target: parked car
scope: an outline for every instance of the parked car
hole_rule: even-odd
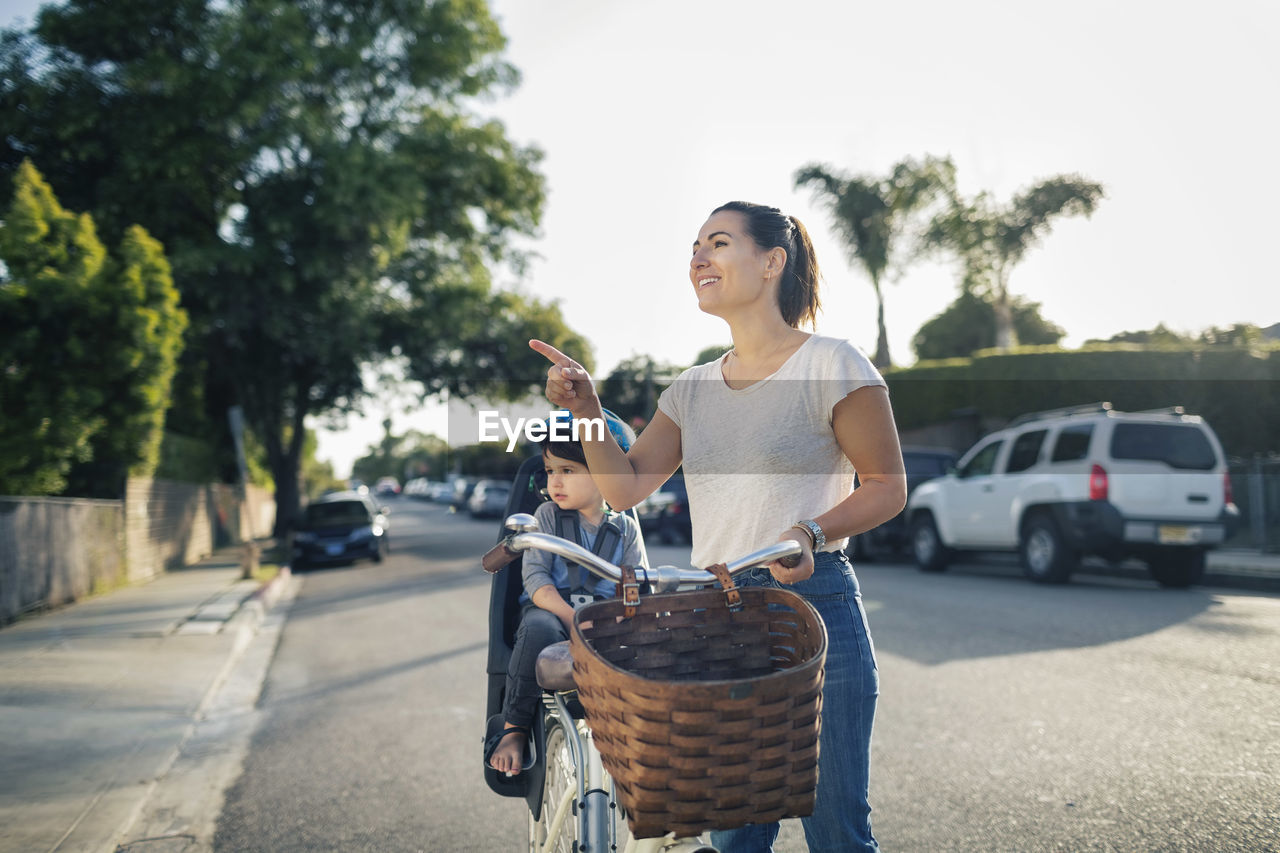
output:
[[[468,503],[479,480],[471,477],[458,477],[453,480],[452,487],[452,495],[449,501],[451,507],[456,513],[468,509]]]
[[[401,494],[422,501],[432,501],[436,489],[443,488],[451,488],[446,484],[433,481],[425,477],[417,477],[406,482]]]
[[[1207,551],[1221,545],[1235,528],[1239,514],[1232,500],[1226,462],[1218,437],[1205,421],[1177,409],[1123,414],[1105,403],[1026,415],[983,439],[963,455],[955,472],[917,487],[906,508],[914,560],[925,571],[943,571],[956,550],[1019,552],[1026,576],[1037,582],[1065,583],[1085,555],[1095,555],[1116,561],[1136,556],[1145,561],[1152,576],[1162,585],[1182,588],[1202,579]]]
[[[511,490],[510,482],[488,479],[478,481],[468,501],[468,509],[473,518],[487,518],[500,517],[505,510]]]
[[[850,538],[846,551],[850,558],[858,562],[867,562],[883,555],[896,555],[905,549],[909,542],[905,510],[890,520],[867,532]],[[922,483],[945,475],[954,468],[959,456],[956,452],[946,448],[903,446],[902,453],[907,482],[907,492],[908,498]]]
[[[668,481],[635,508],[642,532],[646,536],[654,536],[657,542],[664,544],[692,543],[687,490],[682,472],[677,471]]]
[[[354,491],[345,491],[325,495],[310,503],[305,509],[293,535],[291,567],[296,570],[319,564],[353,562],[361,558],[381,562],[388,550],[388,510],[378,505],[369,495]]]

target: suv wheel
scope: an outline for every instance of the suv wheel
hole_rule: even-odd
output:
[[[1148,560],[1148,570],[1155,580],[1164,587],[1184,588],[1200,582],[1204,574],[1206,559],[1205,551],[1197,548],[1175,548],[1160,551],[1152,555]]]
[[[924,572],[940,572],[946,569],[950,558],[950,554],[941,539],[933,518],[927,512],[915,517],[911,524],[911,548],[914,559],[918,567]]]
[[[1041,583],[1065,583],[1078,564],[1078,555],[1073,552],[1060,533],[1056,525],[1048,515],[1040,514],[1029,519],[1024,526],[1020,543],[1020,551],[1024,572],[1030,580]]]

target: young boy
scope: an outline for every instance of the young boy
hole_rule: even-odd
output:
[[[503,709],[504,729],[486,742],[486,760],[495,770],[515,776],[524,768],[528,732],[540,704],[542,690],[536,682],[535,666],[538,655],[547,645],[569,639],[575,606],[615,595],[615,582],[600,579],[590,571],[544,551],[533,549],[524,552],[522,612],[508,671]],[[599,555],[614,564],[634,566],[640,562],[640,532],[634,520],[625,514],[608,512],[603,497],[590,476],[580,442],[547,439],[541,445],[550,500],[540,505],[535,514],[540,531],[572,539],[573,521],[577,520],[578,544],[596,552],[597,536],[612,536],[617,541],[611,552]]]

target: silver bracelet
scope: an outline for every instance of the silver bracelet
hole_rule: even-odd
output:
[[[812,549],[815,553],[825,545],[827,541],[825,533],[820,525],[815,520],[801,520],[792,525],[809,533],[812,543]]]

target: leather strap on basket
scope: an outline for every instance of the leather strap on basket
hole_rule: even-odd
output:
[[[719,563],[704,569],[715,576],[724,590],[729,610],[735,612],[740,611],[743,607],[740,591],[736,587],[725,563]]]
[[[634,616],[640,603],[639,585],[634,567],[621,566],[621,577],[617,585],[617,593],[624,603],[624,618],[630,618]]]

